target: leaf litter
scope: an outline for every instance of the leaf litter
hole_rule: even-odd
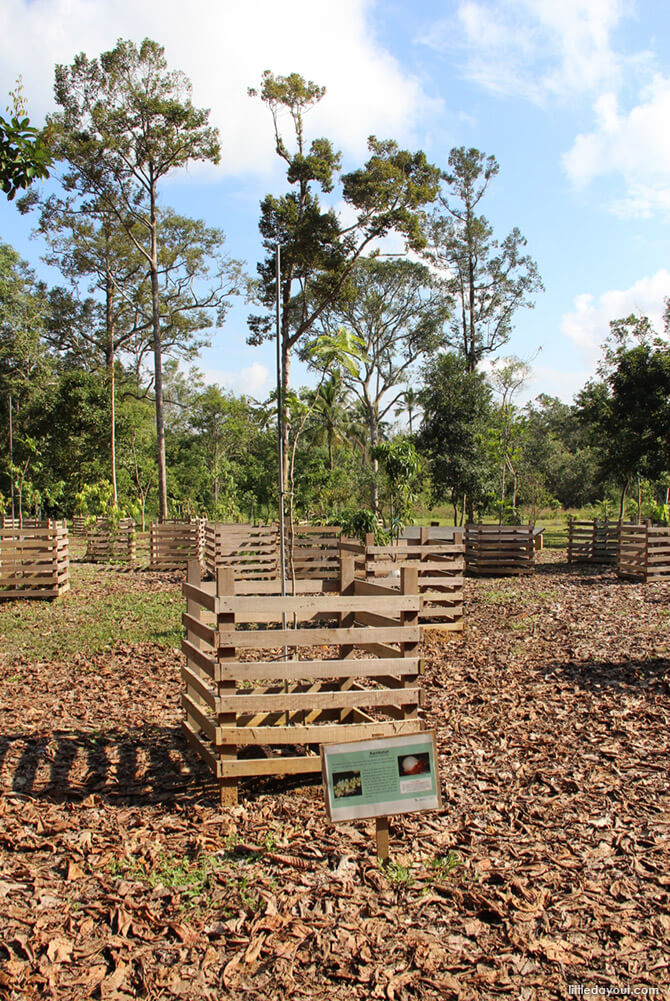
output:
[[[425,641],[426,722],[437,730],[444,810],[395,818],[391,822],[391,864],[384,872],[375,859],[373,822],[329,826],[316,780],[249,780],[241,784],[241,805],[221,810],[215,785],[180,737],[180,653],[159,644],[117,642],[112,649],[51,660],[1,655],[0,714],[0,996],[10,999],[239,998],[426,999],[565,998],[570,984],[668,988],[670,912],[668,763],[670,584],[621,584],[610,571],[568,567],[546,552],[533,578],[466,581],[466,628],[462,636],[430,634]],[[160,589],[154,575],[104,574],[105,594]],[[0,633],[4,615],[21,613],[17,603],[0,608]],[[99,586],[93,573],[81,587]]]

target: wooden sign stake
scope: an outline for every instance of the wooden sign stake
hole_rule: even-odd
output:
[[[389,820],[388,816],[376,817],[376,835],[377,857],[380,862],[385,863],[389,860]]]

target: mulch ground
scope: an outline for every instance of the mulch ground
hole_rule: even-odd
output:
[[[246,783],[237,808],[221,811],[212,782],[179,736],[179,655],[150,645],[118,646],[110,653],[67,663],[0,662],[0,996],[10,999],[50,998],[323,999],[549,999],[570,997],[570,985],[614,991],[646,987],[665,993],[670,985],[670,906],[668,748],[670,661],[670,584],[621,584],[610,571],[568,568],[557,553],[545,553],[534,578],[467,582],[467,627],[462,637],[430,635],[426,643],[426,720],[438,733],[444,809],[392,820],[392,866],[384,873],[375,859],[373,823],[327,825],[320,786],[313,782]],[[105,587],[143,587],[141,575],[109,573]]]

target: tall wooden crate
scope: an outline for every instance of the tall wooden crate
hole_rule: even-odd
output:
[[[237,579],[264,579],[278,577],[278,561],[279,539],[277,525],[257,526],[242,524],[208,523],[205,527],[204,564],[208,574],[213,577],[219,568],[233,568]]]
[[[136,551],[136,537],[135,524],[132,518],[123,518],[116,524],[105,518],[97,518],[95,524],[86,531],[87,546],[85,559],[91,562],[126,562],[131,565],[135,563]]]
[[[0,527],[0,599],[34,598],[51,599],[58,597],[69,589],[69,560],[67,527],[65,521],[47,521],[30,526],[24,524],[20,527]]]
[[[654,527],[647,524],[638,525],[620,524],[618,533],[617,573],[619,577],[640,580],[647,582],[670,579],[670,527]]]
[[[418,587],[421,598],[419,622],[425,628],[452,631],[463,631],[463,600],[465,551],[463,529],[446,528],[442,537],[425,527],[420,527],[416,533],[410,537],[401,539],[389,546],[376,546],[373,534],[366,537],[365,556],[365,575],[367,579],[394,578],[399,586],[401,569],[416,569],[418,576]]]
[[[236,581],[234,568],[219,568],[214,582],[202,582],[197,563],[189,566],[189,580],[183,587],[186,600],[183,681],[184,736],[218,779],[223,804],[237,802],[237,783],[241,777],[320,772],[319,744],[418,731],[424,728],[416,713],[421,702],[419,645],[421,633],[418,621],[420,603],[416,570],[404,570],[400,591],[354,578],[353,560],[343,560],[340,582],[309,580],[296,584],[296,593],[282,598],[276,581]],[[243,757],[253,747],[262,757]]]
[[[182,520],[176,519],[150,525],[150,569],[160,571],[186,569],[190,561],[203,559],[205,536],[205,520],[196,518]]]
[[[468,572],[478,576],[509,576],[531,574],[535,568],[535,553],[534,530],[532,525],[520,526],[503,526],[487,524],[470,524],[465,525],[465,565]]]
[[[619,522],[611,522],[606,519],[578,520],[570,518],[568,525],[568,541],[567,558],[569,563],[594,563],[606,565],[615,565],[617,561]]]

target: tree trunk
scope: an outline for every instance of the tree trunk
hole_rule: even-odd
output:
[[[373,477],[371,495],[371,507],[376,517],[379,513],[379,463],[377,458],[373,456],[372,463],[372,469]],[[368,407],[368,423],[371,449],[371,453],[378,443],[379,432],[375,414],[373,408]]]
[[[622,521],[624,516],[624,512],[626,496],[628,484],[628,479],[626,479],[623,484],[621,492],[620,501],[619,520]]]
[[[157,440],[158,490],[158,520],[163,523],[167,518],[167,495],[165,439],[162,375],[162,346],[161,342],[157,247],[157,224],[155,198],[155,187],[152,179],[150,191],[151,266],[152,310],[154,353],[155,403]]]
[[[112,314],[112,282],[109,267],[107,267],[105,286],[105,317],[107,341],[106,362],[109,382],[110,402],[110,443],[111,477],[113,492],[113,503],[116,508],[118,504],[118,498],[116,468],[115,416],[115,358],[114,335],[114,324]]]
[[[638,500],[637,523],[639,526],[642,520],[641,517],[641,478],[639,472],[637,475]]]

